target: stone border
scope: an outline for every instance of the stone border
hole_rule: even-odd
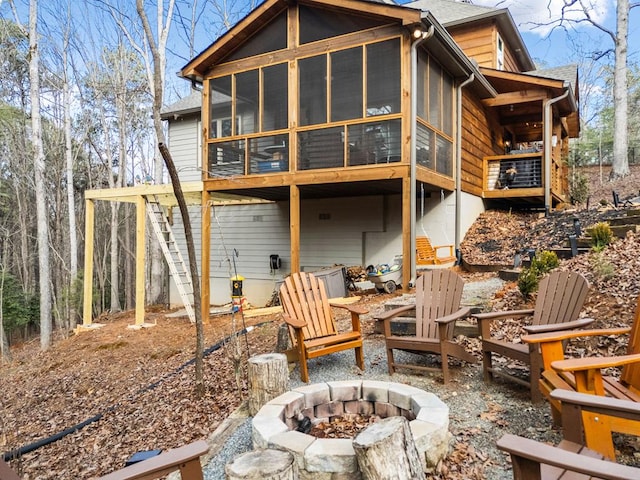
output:
[[[328,478],[338,478],[332,474],[343,474],[359,472],[358,466],[351,439],[321,439],[296,431],[299,417],[306,416],[315,424],[346,413],[371,415],[375,414],[384,417],[401,415],[407,417],[425,472],[429,473],[446,454],[451,436],[448,430],[449,422],[449,407],[434,394],[408,385],[391,382],[364,380],[348,380],[314,384],[296,388],[270,401],[261,408],[252,420],[252,439],[254,448],[272,448],[290,451],[294,456],[303,479],[307,473],[315,478],[324,471]]]

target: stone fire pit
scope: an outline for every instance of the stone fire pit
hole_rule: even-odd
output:
[[[296,431],[300,417],[309,417],[314,424],[348,413],[366,415],[375,414],[383,418],[402,415],[409,420],[412,434],[425,471],[429,473],[436,464],[446,455],[451,435],[448,430],[449,420],[449,409],[436,395],[414,387],[393,382],[348,380],[320,383],[296,388],[270,401],[261,408],[252,420],[252,439],[254,448],[269,448],[290,451],[294,456],[302,479],[334,480],[339,478],[360,479],[358,464],[352,444],[352,439],[338,439],[318,438]]]

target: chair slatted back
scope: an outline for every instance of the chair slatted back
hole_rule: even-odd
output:
[[[640,296],[639,294],[637,302],[632,329],[629,336],[629,341],[627,349],[627,354],[635,354],[640,353]],[[640,390],[640,364],[636,363],[633,364],[629,364],[624,367],[621,374],[621,382],[628,387],[635,389],[638,393]]]
[[[416,336],[426,338],[439,338],[437,319],[451,314],[459,309],[463,291],[464,281],[458,274],[451,270],[445,269],[437,269],[425,273],[416,280]],[[454,321],[447,328],[447,340],[453,339]]]
[[[323,280],[318,279],[311,273],[300,272],[291,274],[280,287],[279,295],[284,312],[289,316],[306,322],[303,332],[305,340],[335,335],[337,332]],[[293,329],[289,328],[292,341],[296,341]]]
[[[416,246],[417,260],[416,260],[418,264],[431,264],[435,263],[436,253],[428,237],[424,236],[417,236],[416,239]]]
[[[555,270],[540,281],[537,299],[536,299],[534,316],[532,325],[547,325],[572,321],[579,318],[579,314],[583,307],[589,288],[587,280],[580,273]]]

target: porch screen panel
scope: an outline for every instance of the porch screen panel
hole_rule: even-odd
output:
[[[436,128],[438,129],[442,129],[441,109],[442,87],[442,71],[439,65],[433,61],[429,61],[429,84],[428,117],[428,122]]]
[[[428,91],[428,57],[424,51],[418,51],[417,72],[417,90],[416,94],[417,96],[417,116],[427,121],[428,97],[426,93]]]
[[[299,20],[300,26],[299,31],[300,43],[303,44],[360,31],[379,26],[384,24],[381,21],[368,17],[356,15],[349,15],[325,9],[313,8],[299,3]]]
[[[298,64],[299,76],[299,124],[302,126],[322,123],[326,123],[327,117],[327,60],[325,55],[322,55],[299,60]]]
[[[298,169],[303,170],[329,168],[336,168],[344,166],[344,131],[343,127],[332,127],[323,129],[300,132],[298,135]]]
[[[339,121],[353,119],[362,117],[363,101],[363,92],[362,83],[363,67],[362,48],[358,47],[332,53],[330,57],[331,85],[331,121]]]
[[[253,138],[249,140],[249,174],[260,173],[266,173],[288,171],[288,134],[277,135],[264,137]]]
[[[288,65],[284,63],[264,68],[263,69],[263,120],[262,131],[269,131],[273,130],[284,129],[288,127]]]
[[[443,132],[449,136],[453,136],[453,80],[451,76],[443,72],[442,113],[443,123],[442,128]]]
[[[243,134],[254,133],[258,131],[259,123],[259,70],[252,70],[246,72],[240,73],[235,76],[236,86],[236,114],[239,119],[241,126],[241,130]]]
[[[375,122],[363,124],[349,125],[347,130],[348,148],[348,166],[371,164],[388,163],[400,162],[401,157],[401,124],[400,120],[389,120],[391,121]]]
[[[435,133],[420,123],[417,124],[416,139],[416,160],[417,164],[433,170],[435,163],[434,159],[435,143]]]
[[[252,37],[250,41],[246,42],[230,55],[224,59],[225,62],[250,57],[269,52],[286,49],[287,47],[287,16],[286,11],[279,15]]]
[[[371,116],[400,113],[400,39],[393,39],[372,44],[366,46],[366,116]]]
[[[440,135],[436,135],[436,172],[452,177],[453,175],[452,148],[452,143]]]
[[[209,145],[208,166],[208,178],[224,177],[244,174],[245,143],[242,139],[237,141],[222,142]]]
[[[230,75],[224,77],[216,78],[210,80],[210,119],[209,138],[220,138],[232,135],[232,124],[231,120],[232,114],[232,79]]]

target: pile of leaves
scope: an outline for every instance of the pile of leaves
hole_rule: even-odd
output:
[[[363,429],[381,419],[376,415],[346,414],[333,417],[328,421],[323,421],[313,426],[310,431],[309,434],[317,438],[344,439],[352,439]]]

